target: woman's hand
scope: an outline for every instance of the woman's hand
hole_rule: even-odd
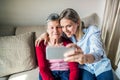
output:
[[[80,46],[79,48],[76,44],[70,43],[72,44],[69,44],[65,47],[74,47],[76,49],[73,51],[69,51],[64,54],[64,58],[65,56],[64,60],[67,61],[74,62],[78,62],[79,64],[83,64],[87,62],[82,50],[81,50]]]
[[[80,47],[79,48],[76,44],[70,43],[72,44],[69,44],[65,47],[73,47],[76,49],[73,51],[69,51],[64,54],[64,58],[65,56],[64,61],[74,62],[78,62],[80,64],[90,63],[94,62],[94,58],[92,54],[84,54]]]
[[[35,46],[38,46],[41,41],[44,40],[44,44],[48,44],[47,43],[49,39],[48,35],[49,37],[48,33],[44,33],[42,34],[37,38],[35,42]]]

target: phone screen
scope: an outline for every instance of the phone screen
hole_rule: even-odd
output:
[[[67,48],[64,46],[54,47],[56,46],[47,46],[46,49],[46,57],[48,60],[53,59],[63,59],[64,57],[64,53],[71,50],[74,50],[74,48]]]

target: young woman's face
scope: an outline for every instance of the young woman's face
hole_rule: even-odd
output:
[[[60,23],[62,27],[63,32],[68,36],[66,37],[70,37],[75,34],[78,26],[78,24],[69,19],[64,18],[60,20]]]
[[[50,38],[55,39],[59,39],[61,37],[62,33],[62,29],[59,23],[59,21],[49,21],[47,24],[47,31],[49,35]]]

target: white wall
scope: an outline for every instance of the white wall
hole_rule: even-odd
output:
[[[46,19],[49,14],[54,12],[59,13],[64,9],[67,8],[72,8],[76,10],[80,15],[82,17],[84,17],[90,15],[92,13],[96,12],[100,18],[101,23],[102,21],[102,20],[104,12],[105,2],[107,0],[0,0],[0,24],[7,25],[42,25],[40,24],[44,25]]]

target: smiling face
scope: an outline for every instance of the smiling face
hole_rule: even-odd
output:
[[[60,24],[61,24],[63,32],[68,36],[66,37],[70,37],[73,36],[76,32],[78,25],[78,24],[69,19],[64,18],[60,20]]]
[[[58,20],[54,20],[56,21],[49,21],[47,24],[47,31],[49,35],[50,38],[53,39],[59,39],[61,37],[62,33],[62,29],[60,25]]]

